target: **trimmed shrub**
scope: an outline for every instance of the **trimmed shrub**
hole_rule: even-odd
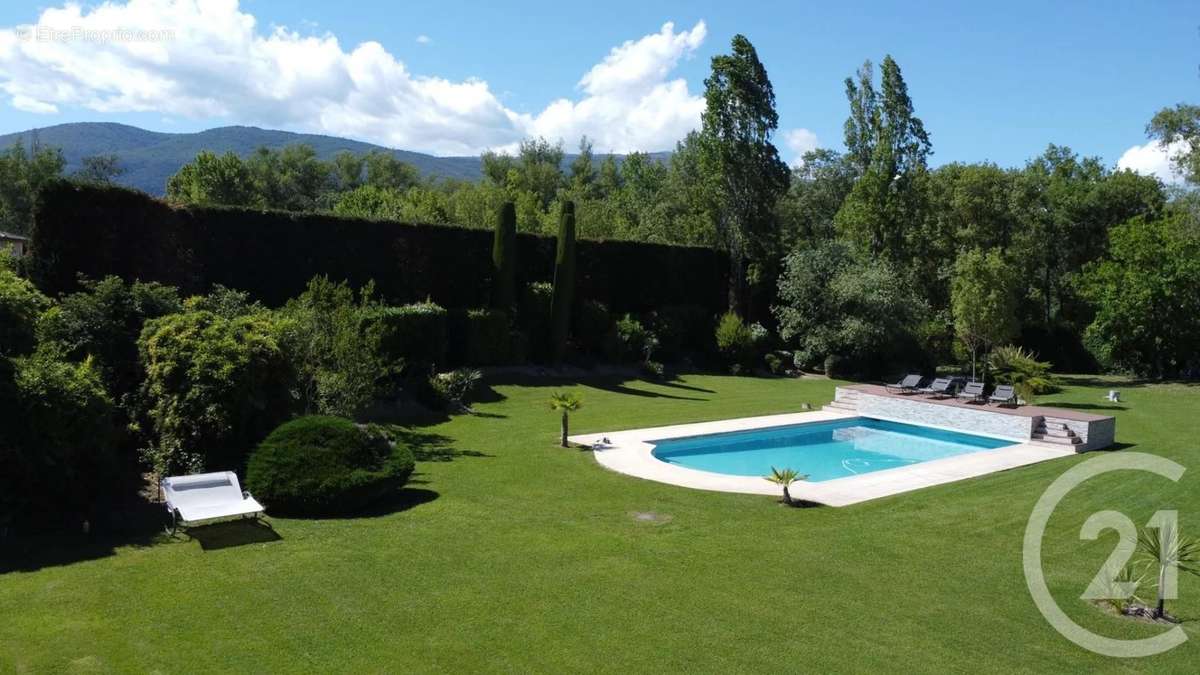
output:
[[[516,213],[514,204],[510,201],[502,204],[498,213],[493,243],[492,258],[494,278],[493,286],[492,307],[509,312],[516,305],[516,280],[515,282],[517,244]]]
[[[448,315],[449,327],[448,331],[449,345],[448,361],[453,364],[478,366],[501,365],[513,362],[512,333],[508,312],[496,309],[472,309],[468,310],[451,310]]]
[[[445,362],[447,345],[447,310],[435,303],[427,301],[403,306],[378,306],[364,310],[363,320],[366,324],[364,330],[376,325],[380,335],[380,349],[386,360],[392,363],[404,363],[407,369],[425,372],[429,369]]]
[[[719,321],[715,332],[715,338],[718,351],[730,366],[737,365],[740,372],[749,366],[753,354],[754,336],[751,330],[735,312],[726,312]]]
[[[251,454],[246,473],[246,488],[273,513],[306,516],[328,516],[354,513],[396,492],[406,483],[414,468],[414,456],[406,446],[392,446],[382,434],[357,426],[347,419],[324,416],[310,416],[296,419],[277,427]]]
[[[551,315],[551,338],[552,358],[555,363],[561,363],[565,355],[570,324],[570,314],[574,299],[575,277],[576,272],[575,215],[574,202],[566,201],[562,206],[557,242]]]

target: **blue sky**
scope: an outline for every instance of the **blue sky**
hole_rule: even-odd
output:
[[[1144,124],[1157,109],[1183,101],[1200,102],[1200,8],[1193,2],[824,3],[780,2],[736,3],[532,2],[500,8],[497,3],[327,2],[136,0],[54,13],[60,5],[7,1],[0,8],[0,132],[71,121],[108,119],[171,132],[240,123],[336,134],[439,154],[473,153],[484,147],[509,147],[525,134],[561,135],[570,147],[586,132],[601,150],[666,149],[695,122],[710,57],[727,49],[731,35],[741,32],[753,41],[775,84],[781,125],[778,143],[789,159],[809,144],[839,148],[846,109],[842,81],[867,57],[877,62],[888,52],[901,64],[919,115],[932,135],[935,162],[992,160],[1004,166],[1020,165],[1052,141],[1115,164],[1132,147],[1145,145]],[[30,42],[11,30],[21,24],[68,29],[73,22],[96,28],[172,29],[170,43],[100,44],[78,40]],[[1144,148],[1126,161],[1153,171],[1154,155]],[[290,31],[272,39],[276,25]]]

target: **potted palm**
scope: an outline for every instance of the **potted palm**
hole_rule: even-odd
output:
[[[561,412],[561,447],[569,447],[568,440],[568,436],[569,414],[581,408],[582,402],[580,398],[575,394],[567,392],[557,392],[552,395],[550,402],[550,410]]]
[[[771,475],[765,477],[765,479],[771,482],[782,486],[783,496],[782,502],[787,505],[793,505],[793,501],[790,494],[789,487],[795,482],[807,479],[807,475],[799,473],[793,469],[789,468],[777,469],[773,466]]]

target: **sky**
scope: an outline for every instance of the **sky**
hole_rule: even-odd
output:
[[[932,163],[988,161],[1018,167],[1054,142],[1114,164],[1171,179],[1164,151],[1145,138],[1145,123],[1161,107],[1200,100],[1200,6],[1193,2],[800,2],[464,2],[213,0],[118,0],[102,3],[6,0],[0,6],[0,133],[75,121],[117,121],[159,131],[190,131],[235,124],[330,134],[439,155],[474,154],[486,149],[511,150],[522,138],[542,136],[572,148],[587,134],[597,151],[667,150],[699,123],[709,62],[739,32],[753,41],[775,87],[780,124],[775,141],[788,162],[815,146],[842,149],[842,128],[847,112],[843,81],[868,58],[878,63],[888,53],[898,62],[933,143]]]

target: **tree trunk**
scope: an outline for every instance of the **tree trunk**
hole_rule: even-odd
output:
[[[568,412],[563,410],[561,421],[561,447],[569,447],[568,442]]]
[[[784,484],[783,489],[783,502],[786,504],[791,505],[792,501],[789,490],[788,486]]]
[[[1165,611],[1165,591],[1164,587],[1166,582],[1167,572],[1167,567],[1164,565],[1160,565],[1160,569],[1157,588],[1157,603],[1154,615],[1155,618],[1163,618]]]
[[[736,313],[740,316],[744,315],[741,305],[743,293],[742,290],[743,275],[741,255],[732,250],[729,252],[730,260],[729,283],[728,303],[729,301],[729,310]]]

